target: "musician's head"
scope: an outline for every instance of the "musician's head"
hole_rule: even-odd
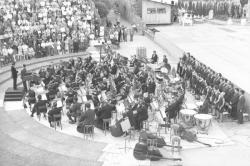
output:
[[[12,66],[15,66],[15,62],[14,63],[13,61]]]
[[[91,106],[90,103],[86,103],[85,106],[88,110]]]
[[[245,94],[245,91],[244,90],[240,90],[240,94],[243,95]]]
[[[40,94],[37,96],[38,100],[41,100],[42,98],[42,96]]]
[[[26,64],[23,64],[23,68],[26,68]]]

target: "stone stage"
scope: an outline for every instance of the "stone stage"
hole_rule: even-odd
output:
[[[117,137],[113,137],[109,132],[105,135],[103,131],[95,127],[94,134],[94,138],[89,138],[86,140],[103,143],[105,143],[108,145],[102,150],[103,154],[99,157],[98,161],[103,162],[103,166],[127,165],[128,164],[132,166],[145,165],[145,166],[161,165],[176,165],[185,163],[186,162],[162,160],[156,162],[148,161],[150,160],[140,161],[136,160],[133,156],[133,149],[135,145],[138,141],[139,134],[137,131],[131,139],[127,136]],[[198,140],[210,144],[214,147],[219,147],[232,145],[234,144],[228,136],[224,134],[216,121],[212,119],[212,124],[209,130],[208,135],[204,134],[198,134]],[[169,147],[159,148],[164,157],[182,157],[182,153],[189,150],[203,148],[208,149],[210,148],[198,143],[192,143],[182,140],[181,142],[182,150],[179,155],[176,151],[173,155]],[[57,127],[57,131],[72,136],[78,137],[84,139],[83,134],[76,132],[76,124],[69,124],[68,119],[66,115],[66,108],[64,107],[63,111],[62,124],[63,130]],[[29,116],[31,113],[29,108],[24,110],[21,102],[5,102],[5,111],[12,111],[16,110],[21,111],[26,111]],[[159,134],[163,137],[167,144],[170,144],[170,140],[169,129],[165,134],[165,130],[166,129],[162,128]],[[35,114],[33,120],[49,128],[49,124],[47,120],[42,117],[39,121]],[[188,91],[187,94],[188,94],[186,103],[193,104],[197,102],[191,96]],[[153,119],[152,113],[149,113],[149,122]],[[51,130],[55,130],[52,127]],[[126,146],[124,145],[126,141]]]

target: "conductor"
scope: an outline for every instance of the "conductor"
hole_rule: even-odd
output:
[[[13,80],[13,89],[16,90],[17,88],[17,74],[18,72],[15,67],[15,62],[13,62],[11,67],[11,71]]]

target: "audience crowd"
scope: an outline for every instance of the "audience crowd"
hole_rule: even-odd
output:
[[[93,3],[91,0],[43,0],[39,1],[27,0],[11,0],[7,1],[0,1],[0,61],[2,66],[13,62],[32,58],[33,57],[40,57],[82,51],[88,47],[89,38],[95,38],[95,32],[97,27],[95,25],[95,11]]]

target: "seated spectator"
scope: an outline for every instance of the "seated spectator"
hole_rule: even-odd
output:
[[[86,106],[86,111],[81,114],[78,125],[77,126],[77,131],[81,133],[85,132],[84,131],[84,126],[87,125],[94,125],[95,119],[95,111],[91,109],[90,108],[90,103],[86,103],[85,108]]]

